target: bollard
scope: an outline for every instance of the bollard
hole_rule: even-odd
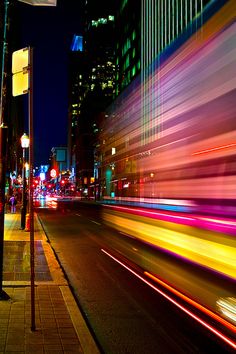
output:
[[[26,215],[25,230],[26,231],[30,231],[30,217],[29,213],[27,214]]]

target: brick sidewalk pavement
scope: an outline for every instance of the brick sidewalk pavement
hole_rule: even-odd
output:
[[[5,214],[4,233],[3,289],[11,299],[7,300],[0,300],[0,353],[10,353],[14,352],[21,353],[81,353],[96,354],[100,352],[97,347],[80,312],[67,282],[43,231],[36,213],[35,216],[35,230],[34,234],[35,246],[35,318],[36,330],[31,332],[31,323],[32,319],[31,306],[32,289],[30,279],[30,233],[25,231],[20,230],[20,213],[12,214]]]

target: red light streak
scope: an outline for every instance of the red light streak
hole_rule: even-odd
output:
[[[171,302],[173,304],[189,315],[189,316],[193,318],[198,322],[216,335],[233,348],[236,349],[236,342],[227,337],[216,329],[187,309],[180,304],[162,291],[156,287],[151,283],[133,270],[126,265],[104,249],[100,250],[107,255],[115,261],[134,275],[149,286],[154,290]]]
[[[176,295],[192,305],[208,315],[216,320],[235,333],[236,333],[236,327],[232,324],[225,320],[221,317],[214,313],[198,303],[180,292],[172,287],[161,280],[157,278],[157,277],[146,271],[143,273],[149,277],[166,288]]]
[[[135,214],[140,213],[140,215],[145,216],[151,216],[158,217],[158,216],[162,217],[166,217],[176,219],[193,221],[195,219],[191,217],[182,216],[172,215],[169,213],[162,213],[154,211],[150,211],[142,209],[126,207],[119,206],[115,206],[105,205],[104,203],[104,207],[105,207],[116,210],[122,210],[120,211],[135,213]]]
[[[235,147],[236,145],[236,143],[233,143],[226,145],[212,148],[196,152],[195,152],[191,155],[197,155],[204,154],[216,151],[227,149],[233,147]]]

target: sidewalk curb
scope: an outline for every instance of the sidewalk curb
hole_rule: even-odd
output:
[[[65,273],[53,248],[50,241],[47,236],[40,218],[36,212],[37,223],[38,222],[41,234],[42,234],[44,242],[43,247],[45,247],[45,255],[48,262],[49,257],[47,257],[47,252],[52,253],[54,262],[57,264],[55,273],[58,272],[58,266],[63,278],[63,280],[60,276],[60,282],[59,287],[63,297],[66,306],[71,318],[73,324],[81,345],[84,354],[99,354],[101,353],[87,325],[85,320],[82,315],[81,311],[79,309],[72,291],[71,292],[70,286]],[[49,265],[50,271],[52,265],[50,264]],[[50,258],[50,263],[51,263],[52,258]]]
[[[73,324],[82,347],[84,354],[100,354],[100,353],[94,340],[81,313],[78,308],[78,306],[70,289],[68,286],[60,286],[61,291],[66,305],[71,318]]]

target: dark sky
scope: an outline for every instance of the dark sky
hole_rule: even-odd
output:
[[[34,55],[34,139],[34,157],[35,165],[44,164],[48,164],[49,157],[51,148],[56,146],[67,145],[68,107],[68,91],[67,81],[68,55],[74,34],[81,34],[81,19],[82,15],[81,10],[81,0],[57,0],[57,7],[38,7],[27,5],[22,3],[18,3],[19,10],[22,17],[22,45],[20,49],[29,46],[33,47]]]

